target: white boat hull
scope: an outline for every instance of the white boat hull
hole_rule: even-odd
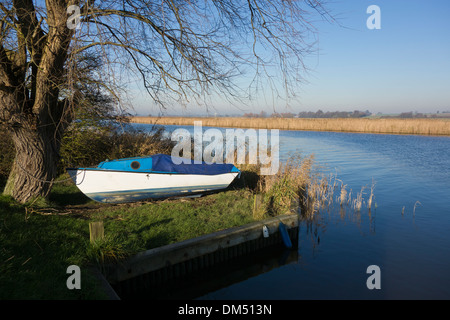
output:
[[[133,172],[105,170],[83,168],[81,169],[68,169],[67,171],[79,189],[87,196],[95,201],[107,203],[119,203],[140,201],[147,199],[151,199],[193,195],[227,188],[239,173],[237,172],[232,172],[214,175],[184,174]]]

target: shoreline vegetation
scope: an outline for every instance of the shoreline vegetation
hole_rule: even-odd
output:
[[[313,156],[293,155],[280,169],[276,175],[265,176],[260,174],[260,164],[243,164],[238,166],[242,173],[240,179],[234,181],[228,189],[199,198],[155,200],[129,204],[109,204],[97,203],[85,197],[64,172],[55,180],[48,199],[37,199],[24,205],[5,195],[0,195],[0,299],[106,299],[99,283],[89,270],[94,266],[101,270],[103,263],[117,263],[142,251],[276,216],[296,209],[301,220],[310,223],[319,218],[317,213],[336,205],[341,217],[358,218],[363,210],[372,210],[373,188],[367,201],[363,196],[363,189],[358,193],[347,190],[345,184],[333,177],[325,177],[315,165]],[[149,134],[133,130],[119,135],[107,129],[83,127],[68,133],[63,146],[61,169],[69,163],[95,165],[100,160],[147,154],[167,151],[172,144],[159,128]],[[11,169],[13,148],[4,131],[2,145],[6,152],[0,160],[0,187],[4,188],[7,174]],[[83,280],[82,290],[69,290],[66,285],[68,275],[65,270],[71,265],[80,266]],[[104,226],[104,237],[93,242],[90,240],[89,223],[102,221]]]
[[[428,135],[443,136],[450,136],[450,119],[424,118],[403,119],[395,118],[286,118],[256,118],[234,117],[159,117],[133,116],[128,118],[131,123],[136,123],[166,125],[179,125],[192,126],[195,121],[201,121],[203,126],[212,127],[239,128],[268,129],[311,131],[346,132],[361,133],[392,134]]]
[[[319,212],[327,212],[333,207],[342,219],[360,220],[363,211],[370,212],[377,205],[372,203],[374,196],[372,188],[368,199],[363,194],[364,187],[360,192],[352,192],[339,180],[332,176],[323,176],[315,167],[314,158],[296,155],[281,167],[277,175],[260,177],[258,167],[254,165],[243,165],[241,179],[235,181],[228,189],[196,198],[153,200],[124,204],[108,204],[96,203],[83,195],[64,173],[55,183],[48,203],[37,203],[24,206],[5,196],[0,196],[0,256],[2,271],[0,275],[0,299],[86,299],[91,300],[108,299],[97,278],[92,274],[93,267],[102,270],[103,265],[117,263],[140,252],[246,224],[288,213],[297,212],[300,220],[310,226],[320,220]],[[72,265],[80,266],[83,290],[70,290],[65,286],[69,275],[65,270]],[[89,228],[91,223],[101,221],[104,226],[104,237],[94,241],[90,240]]]

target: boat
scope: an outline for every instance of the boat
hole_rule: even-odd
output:
[[[232,164],[209,163],[174,157],[163,154],[158,154],[150,156],[138,157],[102,161],[96,167],[76,168],[67,168],[66,170],[81,192],[95,201],[105,203],[123,203],[165,198],[196,196],[220,190],[226,189],[236,177],[240,177],[240,170]]]

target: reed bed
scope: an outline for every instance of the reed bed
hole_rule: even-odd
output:
[[[309,236],[314,249],[320,244],[320,239],[323,233],[326,232],[327,226],[332,221],[337,222],[336,217],[342,221],[350,221],[358,225],[362,233],[365,223],[368,223],[369,233],[375,233],[375,211],[371,211],[377,208],[377,204],[374,201],[375,197],[374,193],[375,183],[372,181],[372,187],[362,186],[360,191],[354,195],[352,190],[340,180],[335,175],[324,176],[319,174],[309,181],[307,189],[300,201],[301,211],[300,219],[304,224],[306,228],[306,235]],[[368,215],[363,217],[364,212]]]
[[[203,126],[237,128],[273,129],[288,130],[322,131],[391,134],[437,135],[450,135],[450,119],[427,119],[423,118],[411,119],[383,119],[359,118],[353,119],[339,118],[333,119],[301,118],[254,118],[232,117],[219,117],[215,118],[201,117],[131,117],[130,121],[134,123],[142,123],[166,125],[194,125],[194,121],[201,121]]]
[[[333,174],[324,175],[322,169],[315,164],[314,155],[304,157],[298,153],[293,153],[285,163],[281,164],[276,175],[259,175],[260,164],[253,164],[237,165],[242,172],[241,187],[249,188],[255,195],[253,213],[255,220],[290,212],[299,212],[305,221],[314,221],[321,212],[339,212],[342,219],[346,218],[360,220],[362,211],[367,209],[370,217],[372,208],[376,207],[374,190],[376,182],[372,181],[372,186],[362,186],[359,192],[354,192]]]
[[[372,209],[377,206],[375,202],[375,182],[373,181],[371,187],[362,186],[360,191],[353,195],[353,190],[348,190],[346,185],[333,174],[326,176],[319,173],[311,175],[305,191],[302,196],[300,204],[302,209],[303,216],[311,221],[316,214],[322,211],[328,211],[340,208],[341,219],[345,217],[346,213],[350,216],[353,214],[359,215],[363,208],[367,208],[370,215]],[[368,193],[364,191],[369,190]]]
[[[282,166],[281,164],[277,174],[273,175],[262,176],[259,186],[259,190],[264,194],[263,206],[263,210],[270,215],[275,215],[294,210],[302,205],[308,190],[308,186],[311,182],[311,177],[314,160],[314,156],[303,157],[299,154],[294,154]]]

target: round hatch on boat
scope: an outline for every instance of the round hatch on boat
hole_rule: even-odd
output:
[[[131,162],[131,168],[135,170],[139,169],[140,167],[140,163],[138,161],[135,161]]]

